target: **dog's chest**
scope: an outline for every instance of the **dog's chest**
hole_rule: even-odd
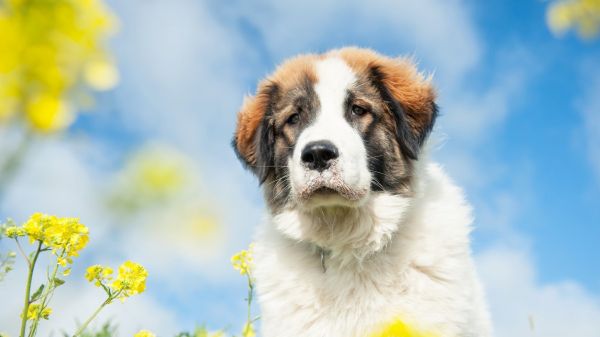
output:
[[[263,324],[263,333],[265,337],[305,336],[309,337],[316,336],[339,337],[365,336],[381,324],[398,318],[398,315],[409,315],[412,307],[410,291],[403,286],[403,277],[411,277],[387,265],[371,264],[363,269],[336,266],[330,261],[326,261],[327,270],[323,271],[318,253],[302,255],[289,249],[278,249],[277,253],[259,248],[256,258],[256,274]]]

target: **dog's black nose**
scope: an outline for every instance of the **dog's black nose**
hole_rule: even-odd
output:
[[[301,157],[302,162],[309,168],[320,172],[328,168],[334,159],[338,158],[339,154],[337,149],[334,144],[328,141],[322,140],[324,141],[317,141],[308,143],[305,147],[302,152]]]

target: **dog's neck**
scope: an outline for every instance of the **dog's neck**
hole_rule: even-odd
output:
[[[314,208],[310,210],[301,210],[295,209],[287,210],[273,216],[274,223],[278,230],[291,240],[308,243],[307,248],[320,259],[324,270],[333,265],[344,267],[351,265],[359,266],[367,261],[372,260],[387,249],[400,231],[404,232],[408,229],[405,224],[411,213],[411,198],[379,192],[371,195],[365,204],[357,208],[339,207],[332,207]]]

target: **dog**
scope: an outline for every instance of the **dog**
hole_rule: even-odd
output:
[[[253,272],[261,313],[263,337],[368,337],[388,324],[399,321],[429,336],[450,337],[491,337],[491,324],[482,288],[475,269],[470,249],[471,209],[462,192],[447,176],[441,166],[427,160],[427,140],[438,114],[436,95],[430,77],[424,76],[409,58],[390,58],[368,49],[349,47],[318,54],[301,55],[286,61],[258,85],[256,95],[246,98],[238,114],[233,146],[241,162],[259,178],[268,210],[266,218],[255,239]]]

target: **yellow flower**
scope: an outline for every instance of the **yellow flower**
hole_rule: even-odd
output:
[[[80,223],[78,218],[60,218],[53,216],[40,213],[36,213],[21,227],[29,238],[30,242],[41,241],[43,244],[52,249],[53,254],[57,255],[58,259],[58,264],[64,267],[68,264],[72,263],[72,257],[78,256],[80,250],[86,246],[89,240],[89,231],[87,227]]]
[[[208,331],[205,327],[200,327],[195,329],[191,336],[196,337],[224,337],[226,336],[224,332],[222,331],[218,331],[212,332]]]
[[[107,40],[116,31],[117,22],[102,0],[87,0],[83,1],[9,0],[0,2],[0,77],[0,123],[12,120],[17,115],[27,122],[33,130],[45,133],[59,131],[69,126],[74,120],[75,103],[74,94],[90,90],[104,90],[115,85],[118,80],[118,73],[107,53]]]
[[[68,104],[62,100],[62,98],[58,96],[49,94],[43,94],[29,101],[26,107],[26,115],[29,122],[34,128],[42,132],[52,132],[63,129],[70,125],[74,119],[72,112]]]
[[[78,256],[80,250],[83,250],[89,241],[89,231],[87,227],[79,222],[79,219],[75,218],[57,218],[55,217],[53,222],[51,222],[45,230],[45,239],[44,243],[55,251],[64,251],[66,258],[66,262],[72,263],[71,257]]]
[[[112,276],[113,272],[112,268],[99,265],[94,265],[87,268],[86,272],[85,277],[89,282],[93,282],[98,288],[107,281],[112,280]]]
[[[375,333],[370,335],[369,337],[435,337],[435,335],[429,333],[425,333],[415,328],[408,325],[400,320],[397,320],[381,329]]]
[[[253,260],[252,253],[253,245],[251,244],[248,250],[243,250],[232,256],[231,261],[234,268],[239,271],[241,275],[249,275],[251,271],[251,267]]]
[[[244,325],[242,332],[242,337],[254,337],[256,336],[256,332],[255,331],[252,323],[248,322]]]
[[[155,335],[151,332],[147,330],[141,330],[135,334],[134,337],[155,337]]]
[[[54,221],[54,217],[49,216],[39,213],[34,213],[30,218],[24,225],[23,223],[23,228],[29,238],[30,242],[32,243],[37,240],[42,241],[45,239],[44,234],[44,230],[47,226],[50,221]]]
[[[548,8],[547,15],[547,23],[551,30],[557,35],[561,35],[572,28],[576,30],[580,37],[585,38],[590,38],[598,34],[600,27],[600,0],[563,0],[556,1]]]
[[[146,281],[148,274],[144,267],[131,261],[127,261],[119,267],[118,275],[111,286],[114,290],[120,293],[119,298],[122,300],[133,295],[141,293],[145,291]]]
[[[100,91],[108,90],[114,87],[117,83],[119,79],[119,75],[117,70],[115,66],[111,63],[105,60],[95,60],[90,62],[85,66],[84,73],[84,77],[88,85],[93,88]]]
[[[39,318],[48,319],[50,314],[52,313],[52,309],[48,307],[47,307],[43,309],[41,308],[40,304],[34,303],[29,305],[27,313],[27,319],[30,320],[34,320]]]
[[[17,237],[26,235],[25,231],[23,228],[15,226],[9,226],[11,227],[7,227],[5,233],[7,237],[11,238],[15,238]]]

